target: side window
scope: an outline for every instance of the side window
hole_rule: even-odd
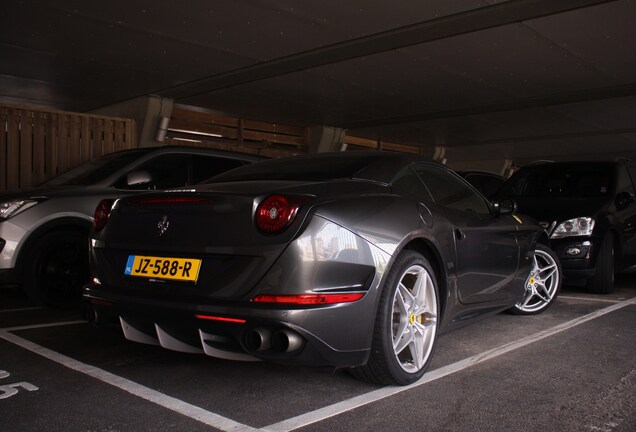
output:
[[[477,193],[463,179],[444,168],[429,164],[419,164],[415,166],[415,170],[422,180],[432,195],[435,202],[441,206],[463,211],[473,212],[479,214],[490,214],[490,208],[485,199]]]
[[[115,185],[116,188],[134,190],[159,190],[185,186],[189,184],[188,179],[188,168],[190,155],[180,154],[169,155],[168,154],[159,156],[147,161],[135,168],[133,172],[123,176]],[[136,184],[129,185],[128,180],[134,175],[145,180]]]
[[[196,184],[211,177],[234,168],[244,165],[244,162],[240,160],[218,156],[193,155],[192,158],[193,163],[192,184]]]
[[[501,187],[504,183],[506,179],[492,175],[486,174],[469,174],[464,177],[465,179],[486,197],[489,198],[495,194]]]
[[[433,201],[433,198],[430,193],[426,188],[419,177],[411,168],[407,168],[397,175],[392,182],[392,191],[397,194],[411,197],[419,201]]]

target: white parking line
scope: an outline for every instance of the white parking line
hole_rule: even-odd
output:
[[[25,330],[44,328],[61,326],[68,325],[81,324],[85,324],[88,322],[84,320],[72,320],[74,321],[69,321],[53,322],[49,323],[28,325],[11,327],[5,328],[1,328],[0,331],[5,331],[5,332]]]
[[[98,368],[78,361],[43,347],[4,330],[0,330],[0,337],[14,344],[71,369],[114,386],[131,394],[220,430],[230,432],[242,432],[255,431],[256,429],[221,416],[185,402]]]
[[[585,297],[569,296],[559,295],[556,300],[573,300],[586,301],[595,302],[616,303],[620,303],[620,302],[625,300],[624,298],[622,299],[615,299],[597,298]]]
[[[354,409],[420,386],[427,383],[460,371],[504,354],[579,325],[632,304],[636,304],[636,298],[634,298],[608,307],[551,328],[519,340],[493,349],[427,373],[418,381],[412,385],[401,387],[387,387],[334,404],[263,428],[262,431],[275,432],[288,432],[318,422]]]
[[[463,370],[579,325],[630,305],[636,305],[636,297],[612,305],[589,314],[515,341],[426,373],[419,381],[409,386],[399,387],[386,387],[267,426],[261,429],[256,429],[169,396],[93,366],[85,364],[36,344],[11,333],[11,331],[85,323],[85,321],[74,321],[15,327],[0,330],[0,338],[71,369],[112,385],[136,396],[223,431],[234,432],[247,432],[260,430],[270,432],[287,432],[319,422],[354,409],[392,396]]]
[[[38,310],[42,310],[45,308],[41,307],[24,307],[24,308],[4,309],[0,310],[0,313],[23,312],[28,311]]]

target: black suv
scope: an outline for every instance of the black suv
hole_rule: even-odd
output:
[[[497,200],[513,199],[517,203],[519,212],[532,216],[540,222],[550,237],[552,247],[560,259],[565,278],[572,282],[584,280],[590,293],[610,293],[614,286],[614,271],[636,264],[636,213],[634,180],[636,175],[636,166],[628,160],[622,159],[612,162],[548,162],[529,165],[521,168],[506,182],[497,195]]]

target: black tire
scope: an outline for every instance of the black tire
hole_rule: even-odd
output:
[[[552,250],[543,244],[537,244],[535,250],[532,267],[524,285],[525,288],[523,298],[513,307],[509,311],[514,314],[521,315],[532,315],[541,313],[548,309],[555,301],[560,290],[563,278],[562,275],[562,269],[558,258]]]
[[[614,289],[614,276],[615,272],[614,259],[614,239],[612,233],[608,232],[603,241],[597,258],[594,276],[587,281],[587,290],[589,293],[600,294],[610,294]]]
[[[23,280],[23,288],[27,295],[37,303],[55,308],[66,309],[77,307],[81,301],[81,288],[89,280],[88,259],[88,238],[86,234],[76,230],[62,230],[45,234],[32,245],[25,264]]]
[[[351,372],[356,378],[373,383],[388,385],[409,385],[423,376],[431,361],[437,336],[437,326],[439,306],[439,292],[435,274],[429,262],[421,255],[412,251],[404,251],[398,256],[387,277],[381,296],[377,314],[370,356],[366,365],[352,369]]]

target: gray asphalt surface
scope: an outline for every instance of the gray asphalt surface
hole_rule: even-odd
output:
[[[615,294],[595,297],[575,288],[565,288],[554,306],[542,315],[526,317],[499,314],[441,337],[431,367],[421,383],[405,388],[379,387],[356,381],[344,371],[288,367],[263,363],[239,363],[180,353],[126,341],[117,331],[94,327],[80,320],[77,311],[55,311],[34,307],[19,291],[0,291],[0,415],[2,430],[13,431],[228,431],[270,430],[335,431],[397,430],[404,431],[582,431],[621,432],[636,431],[636,271],[620,275]]]

